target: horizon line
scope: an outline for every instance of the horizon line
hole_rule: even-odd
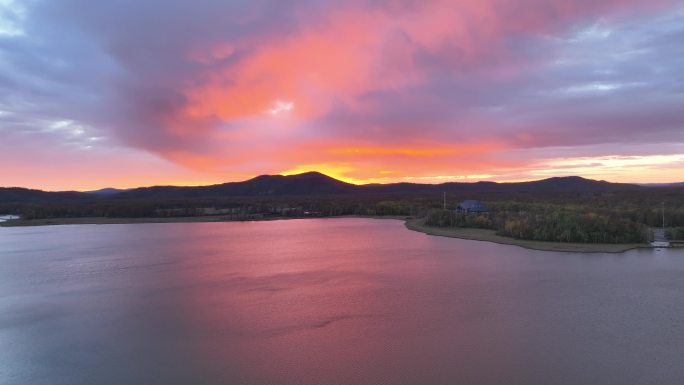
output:
[[[116,190],[131,190],[143,188],[164,187],[204,187],[220,185],[230,183],[237,183],[246,182],[253,179],[261,177],[272,177],[281,176],[285,177],[294,176],[299,176],[307,174],[319,174],[337,181],[357,186],[378,185],[388,185],[404,183],[422,185],[440,185],[450,183],[472,184],[485,182],[489,183],[506,184],[534,182],[557,178],[579,178],[592,181],[603,182],[614,184],[623,184],[645,186],[661,186],[665,187],[682,183],[684,182],[651,182],[647,183],[637,182],[614,182],[603,179],[595,179],[586,177],[579,175],[567,175],[553,176],[537,179],[505,180],[495,181],[484,179],[476,180],[458,179],[446,180],[433,183],[408,180],[398,181],[383,183],[379,182],[367,183],[356,183],[339,179],[319,171],[312,170],[293,174],[261,174],[246,179],[240,180],[201,184],[160,184],[144,186],[128,187],[113,187],[113,185],[100,188],[80,189],[54,190],[17,186],[0,186],[0,188],[16,188],[41,191],[46,192],[68,192],[91,193],[109,189]],[[405,177],[405,179],[412,179],[417,177]]]

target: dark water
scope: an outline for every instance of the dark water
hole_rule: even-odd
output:
[[[615,255],[603,254],[587,255],[530,251],[516,247],[427,236],[404,229],[402,222],[356,219],[337,219],[242,223],[95,225],[0,229],[0,384],[553,384],[675,384],[684,381],[684,250],[636,251]]]

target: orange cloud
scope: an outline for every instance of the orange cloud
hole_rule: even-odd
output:
[[[87,142],[85,131],[51,130],[43,115],[59,115],[54,121],[74,121],[74,127],[98,126],[92,137],[109,137],[109,144],[144,151],[153,159],[180,169],[178,181],[210,181],[233,180],[266,173],[318,170],[354,182],[522,177],[541,174],[539,165],[556,157],[544,149],[570,148],[580,152],[592,145],[607,145],[606,153],[617,154],[624,143],[681,143],[681,95],[670,92],[682,69],[668,64],[678,20],[654,19],[641,24],[629,24],[677,2],[664,0],[556,1],[548,0],[476,0],[306,2],[258,1],[211,2],[187,8],[187,4],[150,0],[135,19],[123,2],[108,2],[95,14],[74,9],[49,22],[77,25],[89,34],[79,37],[98,49],[87,64],[109,63],[102,81],[71,85],[81,74],[64,72],[69,84],[45,98],[55,102],[35,111],[39,119],[19,119],[8,109],[22,97],[0,97],[0,119],[14,125],[3,132],[5,143],[21,141],[22,132],[7,140],[8,131],[35,130],[36,148],[49,148],[52,140]],[[56,96],[75,90],[88,89],[98,98],[66,96],[63,107]],[[634,175],[644,168],[638,165],[610,165],[612,170]],[[119,178],[125,185],[127,173],[144,169],[122,161]],[[620,75],[644,67],[639,79],[621,82]],[[17,80],[28,87],[35,83],[22,69],[17,70]],[[30,95],[42,95],[56,79],[48,79]],[[49,8],[28,15],[50,15],[50,2],[35,3]],[[609,78],[608,86],[598,87],[600,75]],[[117,167],[105,154],[108,173]],[[32,102],[17,106],[33,114]],[[648,72],[657,61],[660,75]],[[672,170],[657,174],[677,178]],[[17,180],[20,173],[2,170]],[[601,55],[615,45],[616,53]],[[169,181],[167,174],[153,180]],[[571,170],[589,172],[588,166]],[[41,72],[55,74],[54,67]]]

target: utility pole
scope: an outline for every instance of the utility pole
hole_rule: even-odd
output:
[[[446,197],[446,192],[443,192],[443,207],[446,211],[447,208]]]
[[[663,231],[665,231],[665,202],[662,202],[662,223]]]

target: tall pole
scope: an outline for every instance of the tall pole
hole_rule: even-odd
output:
[[[446,211],[447,206],[446,201],[446,192],[443,192],[443,207]]]
[[[662,202],[662,222],[663,232],[665,229],[665,202]]]

